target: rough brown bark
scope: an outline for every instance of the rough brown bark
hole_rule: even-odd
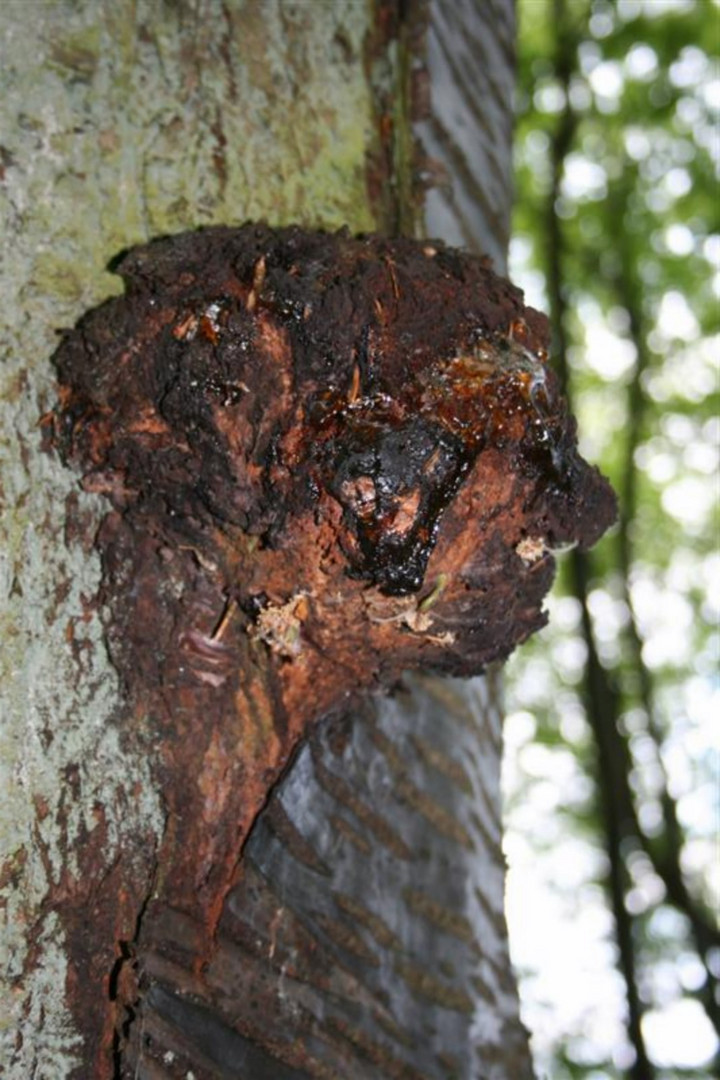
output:
[[[110,645],[131,699],[124,737],[141,743],[149,727],[160,744],[154,768],[169,823],[158,855],[124,892],[136,907],[153,884],[130,964],[118,957],[113,1007],[105,1009],[105,1045],[112,1025],[120,1061],[128,1016],[134,1034],[165,1019],[214,1017],[232,1044],[255,1035],[252,1011],[270,1015],[277,987],[254,985],[251,999],[237,1001],[236,975],[218,941],[230,905],[243,918],[244,846],[251,825],[304,733],[363,691],[390,686],[411,668],[474,675],[543,623],[542,600],[552,578],[554,545],[591,544],[614,516],[608,485],[578,457],[574,431],[546,362],[547,322],[479,258],[409,240],[392,241],[252,226],[214,229],[157,242],[122,259],[127,295],[94,311],[66,338],[57,355],[62,404],[55,420],[57,442],[84,470],[86,488],[106,494],[115,508],[100,530]],[[294,1024],[280,1013],[269,1047],[272,1057],[295,1068],[348,1067],[354,1052],[338,1048],[322,1018]],[[78,922],[69,952],[108,970],[116,947],[111,927],[98,918],[90,928]],[[94,986],[73,999],[90,1038],[98,1026]],[[127,1074],[167,1052],[137,1045]],[[445,1001],[472,1012],[470,997],[446,987]],[[445,826],[461,845],[470,842],[462,825],[447,816]],[[110,914],[119,889],[114,877],[100,903]],[[419,965],[415,977],[427,991],[434,978]],[[327,786],[344,782],[315,762]],[[326,1054],[310,1050],[322,1038]]]
[[[236,223],[253,218],[369,229],[380,222],[368,185],[368,160],[378,143],[368,49],[377,29],[374,11],[363,2],[314,5],[250,0],[145,0],[108,4],[87,0],[41,0],[29,9],[21,0],[0,3],[0,280],[5,310],[0,326],[0,639],[0,1061],[11,1079],[87,1077],[89,1056],[67,1004],[77,983],[68,966],[68,943],[55,901],[74,903],[79,928],[95,919],[94,882],[112,878],[121,851],[142,877],[165,829],[165,816],[147,766],[156,746],[149,717],[146,742],[132,754],[122,732],[123,693],[106,650],[94,534],[107,508],[104,498],[80,491],[76,476],[41,449],[39,419],[57,400],[51,361],[60,328],[72,326],[86,309],[122,288],[106,265],[121,249],[156,236],[215,222]],[[120,952],[133,937],[138,912],[131,875],[126,905],[120,879],[116,912],[100,911]],[[98,1008],[107,996],[111,970],[84,968],[81,983],[96,985]]]
[[[11,967],[2,995],[0,1044],[11,1078],[110,1075],[277,1075],[292,1069],[341,1076],[522,1077],[530,1072],[508,964],[503,918],[498,783],[500,736],[495,685],[405,678],[402,693],[341,710],[289,764],[255,821],[238,864],[239,844],[261,800],[259,768],[244,789],[245,767],[269,760],[268,786],[309,714],[301,708],[281,732],[282,651],[304,610],[225,612],[221,581],[171,530],[158,575],[158,547],[124,503],[102,533],[106,599],[114,598],[114,654],[132,692],[130,710],[106,660],[94,541],[107,496],[77,491],[72,474],[39,450],[38,417],[53,399],[49,362],[56,327],[72,325],[85,307],[118,289],[104,264],[123,245],[203,223],[254,218],[409,231],[419,188],[410,119],[420,107],[444,132],[423,177],[443,181],[428,231],[446,236],[455,218],[464,239],[502,256],[508,223],[512,4],[430,4],[430,82],[417,62],[423,39],[422,11],[411,4],[344,4],[308,5],[190,0],[171,5],[39,4],[31,27],[24,7],[9,0],[0,11],[3,144],[0,148],[0,200],[8,237],[0,270],[6,302],[1,403],[9,438],[1,444],[5,507],[0,569],[8,603],[3,613],[3,740],[11,747],[3,809],[0,881]],[[433,653],[418,627],[436,608],[412,615],[412,595],[379,599],[392,619],[386,635]],[[131,614],[134,589],[145,601],[129,621],[144,636],[139,671],[122,666],[118,626]],[[250,653],[253,673],[226,711],[214,708]],[[484,196],[470,209],[465,194],[477,176],[485,176]],[[207,880],[182,849],[182,841],[196,842]],[[182,763],[169,804],[161,805],[163,783]],[[171,920],[194,884],[193,914]],[[209,935],[215,962],[198,974]],[[217,835],[203,829],[203,814],[223,822]],[[341,388],[353,389],[353,372],[347,366]]]

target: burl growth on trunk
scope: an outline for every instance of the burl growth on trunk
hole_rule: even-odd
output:
[[[392,685],[404,670],[418,668],[472,675],[546,622],[541,603],[553,576],[553,548],[593,543],[614,518],[614,499],[606,482],[578,456],[575,431],[547,362],[547,322],[480,258],[434,244],[248,225],[241,228],[214,228],[161,240],[129,253],[117,264],[127,292],[90,313],[64,340],[57,355],[62,400],[56,415],[56,441],[66,459],[81,466],[85,488],[106,494],[112,506],[100,533],[110,648],[133,702],[127,729],[151,746],[169,817],[166,835],[153,863],[162,870],[151,891],[130,887],[124,915],[114,918],[109,969],[129,953],[122,934],[139,954],[169,905],[195,919],[205,935],[196,948],[207,963],[224,898],[234,879],[246,831],[304,729],[361,690]],[[104,1046],[122,1029],[123,1010],[143,992],[127,969],[104,1019]],[[143,904],[148,907],[141,934],[132,929]]]

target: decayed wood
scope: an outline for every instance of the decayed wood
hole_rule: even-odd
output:
[[[50,363],[61,328],[74,325],[83,312],[122,287],[106,265],[120,250],[154,236],[215,222],[240,222],[250,217],[367,229],[381,224],[368,188],[367,159],[374,151],[377,127],[366,46],[375,29],[375,13],[367,3],[290,4],[276,0],[187,0],[106,4],[90,0],[60,0],[28,6],[20,0],[5,0],[0,6],[0,282],[4,304],[0,332],[0,963],[0,1063],[8,1080],[93,1076],[98,1030],[114,989],[114,966],[134,934],[166,820],[149,768],[158,744],[150,716],[138,743],[123,736],[123,691],[105,648],[103,615],[97,594],[102,570],[92,542],[107,505],[103,497],[80,491],[74,474],[41,448],[39,419],[56,401],[55,374]],[[77,989],[96,988],[92,1013],[73,1014],[68,1005]],[[108,944],[105,955],[84,946],[83,933],[97,923]],[[80,948],[75,969],[67,962],[71,939]],[[112,1071],[110,1051],[98,1070]]]
[[[235,781],[242,789],[244,757],[280,761],[268,667],[286,663],[268,644],[284,625],[273,613],[252,646],[260,677],[238,694],[242,724],[217,703],[219,682],[243,659],[190,633],[179,650],[169,625],[173,598],[178,629],[211,626],[219,594],[184,543],[162,547],[158,604],[147,602],[158,582],[157,547],[116,517],[102,535],[106,554],[140,543],[133,557],[104,563],[106,596],[146,592],[136,621],[138,671],[124,669],[135,692],[129,716],[104,650],[93,539],[106,497],[77,492],[74,475],[39,449],[38,416],[53,401],[49,357],[56,327],[72,325],[84,309],[117,289],[104,264],[121,246],[201,223],[259,217],[365,228],[408,228],[408,195],[417,190],[409,114],[424,102],[450,137],[427,149],[451,167],[430,213],[429,233],[475,242],[501,259],[507,229],[508,167],[511,2],[478,6],[430,2],[430,86],[417,62],[423,35],[410,3],[294,5],[206,0],[110,6],[65,2],[39,7],[30,23],[24,5],[8,0],[0,10],[0,202],[6,239],[0,269],[6,313],[0,328],[3,510],[1,551],[3,763],[2,865],[3,947],[11,960],[0,1000],[0,1057],[9,1077],[149,1075],[279,1075],[291,1044],[315,1075],[378,1077],[412,1067],[430,1076],[520,1077],[529,1070],[510,980],[504,932],[498,814],[499,718],[485,691],[431,679],[406,680],[401,697],[342,711],[345,740],[321,734],[289,765],[247,839],[247,855],[232,874],[201,849],[209,879],[197,872],[199,916],[171,919],[175,891],[159,853],[177,874],[190,815],[205,799],[210,820],[225,799],[229,818],[209,846],[228,851],[247,827],[260,786],[248,785],[248,816],[232,820]],[[223,1047],[226,1024],[266,1056],[202,1064],[202,1043]],[[183,967],[208,1005],[200,1029],[173,1008]],[[235,998],[214,978],[232,950],[253,949],[257,983],[246,954]],[[485,175],[493,181],[476,206],[453,196],[454,182]],[[213,977],[195,975],[208,943],[207,911],[216,922]],[[211,630],[221,645],[237,631],[236,610],[224,608]],[[303,997],[317,954],[330,973],[311,999]],[[332,883],[319,897],[299,887],[308,861],[316,880]],[[443,64],[459,42],[483,63]],[[207,902],[219,881],[233,879],[221,909]],[[176,765],[180,776],[170,807],[160,797]],[[176,650],[177,670],[159,652],[168,639]],[[252,892],[254,864],[271,891]],[[188,876],[176,895],[182,901],[196,872],[188,856]],[[238,903],[252,926],[230,925]],[[479,99],[471,132],[462,108]],[[256,984],[265,1013],[259,1025],[253,1007]],[[300,954],[292,936],[300,923],[307,949]],[[437,181],[441,171],[432,164],[421,177]],[[464,950],[469,927],[478,945]],[[167,685],[151,685],[162,668]],[[193,925],[198,947],[186,948]]]
[[[497,793],[492,784],[492,757],[500,742],[500,719],[483,680],[476,700],[461,701],[468,684],[425,678],[408,682],[380,707],[370,700],[315,728],[252,828],[233,888],[228,892],[206,976],[199,980],[192,970],[199,929],[192,919],[174,912],[143,937],[142,966],[145,991],[141,1022],[132,1026],[129,1075],[185,1076],[188,1069],[201,1076],[376,1078],[529,1077],[525,1037],[516,1020],[515,990],[506,959],[502,912],[503,880]]]
[[[148,727],[160,742],[155,772],[169,820],[133,954],[117,959],[114,1026],[117,1057],[122,1060],[128,1017],[135,1055],[148,1024],[224,1025],[238,1061],[254,1022],[229,990],[237,979],[222,952],[222,930],[250,870],[240,856],[251,826],[303,734],[363,690],[392,685],[409,668],[474,674],[545,622],[540,604],[552,578],[553,546],[592,542],[613,518],[613,500],[606,482],[577,455],[575,433],[546,362],[546,321],[479,258],[424,243],[248,225],[238,230],[215,228],[162,241],[128,254],[119,266],[128,292],[87,316],[65,339],[56,358],[62,388],[54,438],[68,460],[81,464],[86,489],[104,493],[114,506],[100,533],[110,646],[133,705],[126,736],[136,742]],[[301,1023],[295,1033],[281,1014],[272,1058],[325,1075],[310,1047],[326,1027]],[[414,965],[419,995],[472,1012],[471,999]],[[326,914],[319,925],[330,942],[363,952],[357,934]],[[109,961],[107,926],[78,926],[91,957]],[[459,847],[472,843],[465,827],[436,807],[435,816]],[[428,797],[399,774],[408,801],[432,820]],[[257,981],[252,1001],[262,1014],[278,989]],[[90,985],[75,1005],[91,1013],[96,997]],[[326,787],[344,783],[316,761]],[[398,960],[412,984],[412,963]]]

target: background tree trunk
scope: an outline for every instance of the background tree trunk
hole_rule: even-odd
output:
[[[119,250],[159,234],[216,222],[268,221],[391,231],[418,228],[418,172],[424,168],[435,182],[426,204],[428,233],[484,248],[500,261],[508,238],[513,5],[432,2],[427,10],[391,3],[204,2],[34,5],[32,23],[23,4],[7,1],[0,9],[0,207],[5,228],[0,270],[3,298],[0,469],[0,636],[2,948],[7,974],[0,1002],[0,1056],[9,1080],[74,1076],[331,1076],[522,1077],[530,1071],[509,964],[504,922],[499,788],[500,730],[496,680],[467,684],[415,678],[392,700],[379,700],[319,731],[299,754],[254,826],[238,880],[224,911],[225,978],[242,978],[232,1018],[176,994],[178,983],[158,969],[159,950],[142,918],[153,889],[152,864],[168,826],[153,776],[153,717],[143,747],[123,736],[124,694],[105,648],[94,535],[107,507],[40,447],[39,418],[52,403],[55,333],[119,287],[105,266]],[[108,1005],[132,948],[140,949],[141,1004],[122,1018]],[[267,1012],[254,1022],[247,1012],[250,990],[269,979]],[[100,930],[107,938],[107,957],[82,948]],[[314,978],[310,954],[325,961],[330,981]],[[297,947],[296,978],[286,974],[289,949]],[[428,80],[421,67],[427,17]],[[412,140],[414,127],[430,157],[426,162]]]

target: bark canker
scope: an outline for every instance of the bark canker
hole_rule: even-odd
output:
[[[198,926],[194,965],[199,980],[210,964],[225,900],[237,880],[244,839],[303,732],[363,690],[391,686],[408,668],[474,674],[544,624],[542,601],[553,576],[552,548],[570,543],[592,544],[614,518],[614,499],[607,483],[578,456],[574,430],[546,361],[547,321],[481,259],[432,244],[248,225],[239,229],[213,228],[156,242],[127,254],[118,264],[127,293],[92,312],[64,339],[56,358],[62,388],[54,439],[67,460],[81,465],[85,487],[106,493],[112,505],[101,532],[110,649],[128,688],[127,737],[148,745],[165,799],[168,825],[136,941],[131,946],[103,939],[111,922],[90,929],[93,955],[116,972],[110,1002],[98,1002],[96,988],[78,985],[72,993],[87,1032],[97,1031],[95,1052],[100,1063],[113,1037],[121,1060],[123,1029],[143,976],[143,940],[158,939],[171,911]]]

